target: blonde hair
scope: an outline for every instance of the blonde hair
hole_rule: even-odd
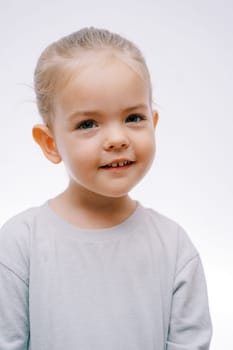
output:
[[[44,122],[48,124],[53,114],[53,100],[56,93],[60,87],[65,85],[72,76],[74,69],[79,65],[84,54],[96,54],[100,52],[108,51],[113,55],[119,56],[132,66],[136,64],[140,69],[149,84],[150,94],[150,99],[152,93],[150,77],[148,69],[144,58],[141,52],[135,44],[119,35],[106,30],[91,27],[82,29],[64,37],[48,46],[42,53],[38,60],[35,70],[34,77],[34,86],[36,95],[36,99],[39,112]]]

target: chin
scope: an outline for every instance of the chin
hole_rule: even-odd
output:
[[[129,195],[127,194],[131,191],[132,187],[128,188],[123,190],[124,189],[119,190],[121,189],[116,190],[118,189],[113,190],[103,193],[100,194],[102,195],[109,198],[119,198]]]
[[[111,192],[106,193],[100,193],[100,195],[104,196],[102,197],[111,198],[120,198],[125,196],[128,195],[128,192]]]

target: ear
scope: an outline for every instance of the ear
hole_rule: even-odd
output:
[[[52,133],[49,128],[46,125],[40,124],[33,126],[32,133],[33,137],[35,141],[41,148],[43,152],[47,159],[51,161],[52,163],[56,164],[61,162],[61,158],[58,152]]]
[[[159,117],[159,115],[157,111],[153,111],[153,120],[154,128],[156,128]]]

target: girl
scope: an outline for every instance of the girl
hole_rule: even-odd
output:
[[[155,153],[154,129],[158,120],[158,113],[152,110],[152,91],[149,73],[143,56],[134,44],[118,35],[102,29],[86,28],[63,38],[47,47],[39,59],[35,72],[35,89],[39,111],[44,121],[33,128],[33,136],[47,158],[54,163],[64,162],[70,180],[64,192],[35,208],[31,208],[8,221],[0,231],[0,349],[9,350],[94,350],[205,350],[209,349],[211,326],[205,280],[199,254],[180,225],[156,211],[144,207],[127,194],[142,179],[152,164]]]

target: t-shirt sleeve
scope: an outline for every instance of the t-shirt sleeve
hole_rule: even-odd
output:
[[[206,284],[203,267],[199,255],[195,250],[185,233],[185,232],[180,231],[182,241],[177,264],[177,270],[174,283],[172,305],[167,343],[167,350],[207,350],[209,349],[212,332],[212,328],[209,310]]]
[[[28,287],[25,282],[21,279],[12,271],[7,267],[0,263],[0,349],[9,350],[24,350],[28,349],[29,333],[29,326],[28,303]]]
[[[9,350],[27,350],[29,341],[29,313],[28,309],[29,287],[28,289],[29,281],[28,275],[29,267],[28,248],[29,244],[28,239],[28,229],[25,221],[17,218],[16,219],[12,219],[1,228],[0,233],[0,349]]]

